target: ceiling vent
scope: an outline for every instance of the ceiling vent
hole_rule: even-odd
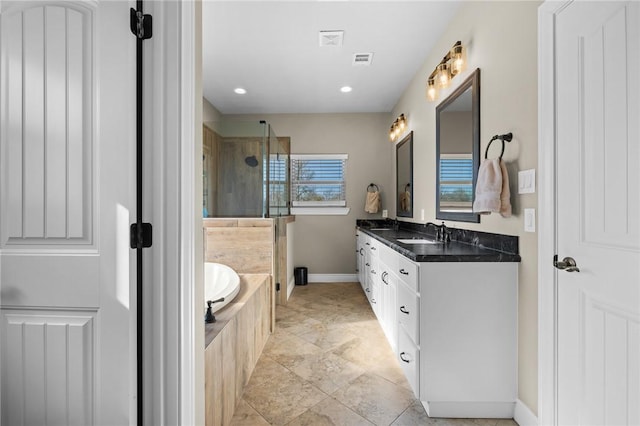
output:
[[[340,30],[334,30],[330,31],[319,31],[319,47],[342,47],[344,34],[344,31]]]
[[[372,59],[373,57],[373,53],[355,53],[353,56],[352,66],[367,66],[371,65]]]

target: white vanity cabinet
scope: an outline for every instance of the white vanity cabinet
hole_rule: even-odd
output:
[[[419,396],[420,371],[419,367],[420,361],[420,336],[419,332],[420,320],[419,265],[396,252],[396,270],[398,278],[396,302],[396,313],[398,325],[398,346],[396,355],[399,363],[404,372],[407,379],[416,396]]]
[[[359,277],[375,313],[393,349],[411,387],[431,417],[498,418],[513,418],[517,389],[517,306],[518,262],[415,262],[360,231],[358,238],[358,256],[365,273],[360,268]]]
[[[419,290],[420,294],[420,321],[419,326],[420,354],[419,397],[431,417],[509,418],[513,417],[517,391],[517,302],[518,264],[514,262],[425,262],[420,264]]]

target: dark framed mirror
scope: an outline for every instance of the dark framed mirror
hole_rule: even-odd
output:
[[[480,162],[480,70],[476,69],[456,90],[436,107],[436,219],[480,223],[480,215],[473,213],[472,207],[475,195],[475,185]]]
[[[413,217],[413,132],[411,132],[401,140],[396,146],[396,202],[397,200],[396,213],[396,217]]]

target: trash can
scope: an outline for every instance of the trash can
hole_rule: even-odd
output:
[[[294,270],[295,285],[307,285],[308,283],[308,271],[307,267],[295,267]]]

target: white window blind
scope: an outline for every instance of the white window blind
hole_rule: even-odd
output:
[[[345,164],[348,157],[345,153],[335,155],[291,155],[291,198],[293,207],[317,207],[346,206]]]
[[[288,194],[286,183],[287,179],[287,160],[286,156],[277,155],[271,154],[269,164],[269,198],[270,196],[269,205],[271,207],[281,207],[286,208],[288,200],[287,196]]]
[[[441,154],[440,165],[440,200],[441,208],[452,211],[470,206],[473,201],[473,160],[471,154]]]

